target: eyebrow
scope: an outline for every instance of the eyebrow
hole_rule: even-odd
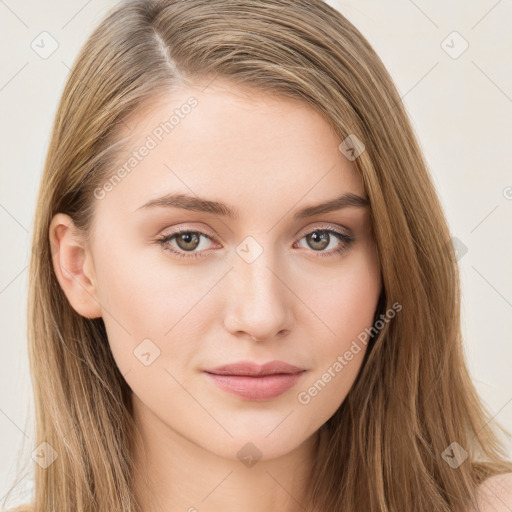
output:
[[[136,211],[162,207],[171,208],[175,208],[218,215],[235,219],[239,219],[239,210],[231,207],[223,203],[185,194],[177,193],[171,193],[164,196],[151,200],[139,207]],[[339,210],[348,207],[366,207],[370,205],[369,200],[352,193],[345,193],[345,194],[317,205],[309,206],[297,211],[293,216],[294,219],[298,220],[321,214]]]

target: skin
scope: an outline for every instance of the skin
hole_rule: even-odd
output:
[[[360,369],[366,346],[306,405],[296,397],[319,379],[365,328],[371,328],[382,284],[369,207],[349,207],[299,220],[291,218],[296,210],[321,203],[348,191],[366,198],[363,183],[354,164],[337,149],[341,141],[320,114],[303,102],[274,97],[216,80],[209,88],[190,86],[150,104],[127,121],[132,149],[139,149],[153,129],[193,95],[199,104],[102,199],[95,199],[95,216],[90,240],[86,242],[67,215],[56,214],[50,227],[55,273],[73,309],[87,318],[103,317],[114,359],[133,392],[133,403],[144,446],[136,451],[135,489],[147,511],[298,511],[304,501],[320,427],[334,414],[348,393]],[[245,359],[262,363],[278,359],[308,370],[291,390],[268,401],[249,401],[227,393],[210,382],[202,370]],[[239,211],[239,219],[164,207],[138,210],[141,204],[170,192],[180,192],[226,203]],[[204,254],[197,258],[178,258],[162,248],[156,239],[180,226],[207,234],[191,251]],[[344,243],[331,234],[323,248],[306,234],[335,228],[355,238],[341,255],[333,252]],[[150,339],[161,354],[147,366],[133,354],[143,339]],[[250,235],[263,251],[249,264],[236,251]],[[262,455],[251,468],[238,458],[237,452],[250,441]],[[176,238],[167,244],[186,254],[186,244]],[[140,473],[146,473],[151,481],[146,483]]]

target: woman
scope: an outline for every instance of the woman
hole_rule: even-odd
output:
[[[511,505],[510,478],[511,466],[466,371],[460,331],[458,270],[443,213],[399,96],[383,64],[363,36],[341,14],[319,0],[142,0],[119,3],[93,33],[75,61],[57,113],[37,204],[30,279],[29,344],[37,414],[35,496],[30,510],[124,511],[231,510],[449,511],[492,510]]]

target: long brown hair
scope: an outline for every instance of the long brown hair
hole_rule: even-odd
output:
[[[375,317],[382,315],[397,301],[403,310],[370,340],[360,373],[341,407],[322,427],[322,439],[311,475],[309,498],[303,509],[353,512],[464,511],[475,501],[477,485],[490,475],[512,471],[500,441],[491,427],[491,417],[475,391],[465,364],[460,327],[460,297],[458,267],[444,215],[401,99],[385,67],[365,38],[341,13],[319,0],[134,0],[117,4],[90,36],[75,61],[57,111],[37,202],[31,257],[28,320],[29,352],[36,409],[36,447],[46,441],[59,456],[46,469],[36,464],[33,511],[141,512],[132,490],[133,465],[131,457],[134,432],[129,389],[110,352],[103,320],[83,318],[72,309],[54,274],[48,233],[51,219],[58,211],[70,215],[79,228],[88,233],[93,219],[94,191],[112,174],[123,146],[119,136],[124,122],[147,102],[188,83],[207,83],[220,76],[235,85],[306,102],[322,114],[341,139],[355,135],[366,148],[355,161],[370,201],[384,287]],[[446,451],[461,458],[457,467],[447,462]]]

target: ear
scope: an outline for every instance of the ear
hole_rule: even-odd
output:
[[[52,219],[49,230],[49,236],[52,249],[52,260],[55,273],[59,283],[74,310],[82,316],[89,318],[97,318],[102,316],[102,309],[98,299],[98,293],[94,271],[92,255],[81,233],[75,226],[70,216],[58,212]]]

